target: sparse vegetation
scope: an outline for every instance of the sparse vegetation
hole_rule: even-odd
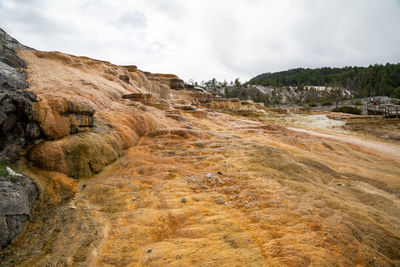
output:
[[[362,106],[362,104],[361,100],[353,100],[351,103],[354,105],[358,106]]]
[[[13,176],[10,176],[8,174],[7,170],[6,172],[6,167],[10,167],[13,168],[13,166],[9,166],[11,165],[6,163],[7,162],[0,161],[0,176],[9,176],[10,180],[14,183],[16,183],[18,180],[18,178]]]
[[[340,106],[342,107],[337,107],[332,109],[332,112],[339,112],[352,114],[361,115],[362,111],[362,110],[357,107],[347,106]]]
[[[392,104],[396,105],[400,105],[400,100],[398,99],[393,99],[391,100]]]
[[[321,104],[323,106],[331,106],[332,104],[332,102],[328,100],[324,100]]]
[[[4,162],[0,161],[0,175],[3,176],[7,176],[8,174],[6,170],[7,164]]]
[[[311,102],[307,105],[310,107],[316,107],[319,105],[315,104],[317,103]]]

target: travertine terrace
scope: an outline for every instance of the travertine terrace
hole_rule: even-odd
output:
[[[47,139],[30,148],[19,164],[21,170],[33,177],[41,185],[42,193],[24,233],[0,254],[1,263],[6,266],[320,266],[391,266],[400,264],[400,158],[381,150],[372,150],[365,146],[292,129],[269,119],[273,115],[260,105],[236,99],[217,99],[206,93],[182,90],[182,83],[177,76],[145,73],[132,66],[118,66],[105,62],[53,52],[20,51],[18,55],[26,61],[29,87],[39,98],[34,111]],[[154,101],[140,100],[137,94],[152,94]],[[122,98],[134,94],[137,101]],[[392,148],[399,148],[398,144],[391,143]]]

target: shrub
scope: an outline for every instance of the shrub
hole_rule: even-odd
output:
[[[310,111],[311,110],[310,107],[303,105],[301,105],[299,109],[303,111]]]
[[[320,104],[323,106],[331,106],[332,104],[332,102],[327,100],[325,101],[324,101]]]
[[[338,112],[354,114],[359,115],[362,113],[362,110],[357,107],[347,106],[342,106],[340,107],[334,108],[333,107],[332,112]]]
[[[393,99],[392,98],[391,103],[395,105],[400,105],[400,100],[398,99]]]
[[[317,107],[317,104],[313,102],[311,102],[307,105],[310,107]]]
[[[354,100],[353,99],[352,104],[357,106],[361,106],[362,104],[361,100]]]

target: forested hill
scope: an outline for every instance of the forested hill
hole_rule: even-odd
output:
[[[354,67],[334,68],[324,67],[326,68],[308,69],[300,68],[284,71],[272,73],[265,73],[252,78],[249,82],[250,84],[279,87],[286,86],[296,86],[300,88],[307,85],[322,86],[339,86],[344,87],[352,91],[355,96],[360,97],[382,95],[400,98],[400,64],[389,64],[383,65],[375,64],[368,67]]]

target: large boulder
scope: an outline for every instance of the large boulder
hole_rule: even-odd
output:
[[[28,220],[35,201],[39,195],[39,190],[38,188],[31,178],[19,174],[14,175],[8,175],[6,176],[0,175],[0,234],[0,249],[6,246],[19,234],[24,230],[25,222]]]
[[[0,59],[0,88],[3,90],[14,90],[23,89],[28,87],[28,83],[26,81],[26,77],[27,79],[25,72],[24,72],[9,65],[1,61],[2,59],[1,57]]]
[[[81,99],[72,97],[68,98],[60,98],[62,97],[52,98],[47,99],[43,99],[39,102],[34,104],[34,110],[32,113],[33,120],[38,122],[45,138],[55,140],[77,133],[87,131],[93,127],[95,109],[92,104]]]
[[[183,80],[179,79],[171,79],[171,89],[180,90],[181,90],[185,89],[185,85]]]
[[[114,136],[110,133],[85,132],[68,136],[59,140],[42,142],[31,150],[28,156],[30,161],[34,163],[35,165],[45,169],[64,173],[73,178],[83,178],[88,177],[101,171],[104,167],[117,159],[122,153],[122,148],[117,136]]]

